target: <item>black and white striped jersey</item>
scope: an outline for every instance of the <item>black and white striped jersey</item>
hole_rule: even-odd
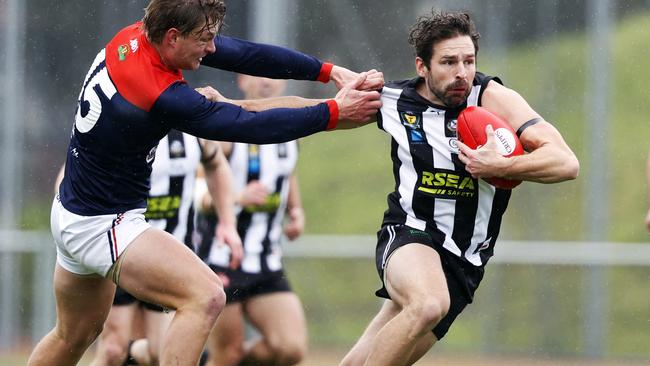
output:
[[[502,216],[507,206],[511,191],[498,189],[480,179],[472,178],[458,157],[456,123],[459,112],[467,106],[481,105],[482,92],[492,78],[477,72],[469,97],[465,105],[453,109],[433,104],[418,94],[415,87],[424,79],[418,78],[389,83],[383,88],[381,99],[383,105],[378,116],[378,126],[391,135],[391,154],[396,190],[388,195],[388,209],[384,215],[383,225],[404,225],[430,233],[434,241],[463,260],[475,266],[483,266],[491,256],[499,232]]]
[[[240,268],[243,272],[252,273],[274,272],[282,269],[280,240],[283,230],[283,221],[286,210],[289,190],[289,178],[295,167],[298,155],[298,145],[296,141],[286,143],[262,145],[235,143],[229,159],[233,177],[233,190],[240,193],[250,181],[258,180],[267,187],[269,194],[266,203],[258,206],[236,207],[237,223],[238,232],[243,242],[244,254]],[[206,263],[223,267],[227,267],[230,259],[230,249],[225,246],[211,245]]]
[[[154,227],[167,231],[192,249],[192,236],[194,222],[193,195],[197,168],[202,156],[201,147],[196,137],[172,129],[159,143],[156,149],[154,162],[152,167],[151,180],[151,185],[147,202],[147,209],[145,216],[150,224]]]

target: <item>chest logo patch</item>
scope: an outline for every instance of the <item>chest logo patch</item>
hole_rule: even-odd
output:
[[[420,113],[415,113],[410,111],[406,111],[404,112],[400,112],[400,118],[403,125],[409,128],[414,129],[421,129],[422,127],[422,114]]]

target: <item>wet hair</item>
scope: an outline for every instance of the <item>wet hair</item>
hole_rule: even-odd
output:
[[[438,42],[459,36],[469,36],[474,44],[475,52],[478,53],[479,46],[478,41],[481,35],[477,32],[473,22],[468,13],[457,12],[447,13],[445,12],[432,10],[430,15],[420,17],[417,21],[411,28],[408,41],[415,49],[416,55],[422,59],[429,68],[431,59],[433,55],[433,48]]]
[[[209,29],[216,26],[217,31],[223,23],[226,11],[226,6],[222,0],[151,0],[145,10],[145,14],[143,20],[143,27],[150,41],[157,44],[161,43],[165,34],[170,28],[177,28],[182,36],[187,36],[194,32],[198,35],[202,33],[205,29]]]

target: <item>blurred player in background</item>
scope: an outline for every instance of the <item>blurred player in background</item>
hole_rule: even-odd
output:
[[[305,219],[297,179],[294,171],[298,155],[298,145],[295,140],[287,143],[262,145],[222,142],[223,150],[228,157],[234,177],[234,189],[236,193],[237,228],[243,242],[244,254],[241,264],[237,269],[229,269],[230,251],[226,246],[213,245],[214,223],[222,219],[214,216],[209,195],[201,198],[204,210],[200,211],[197,223],[199,250],[207,263],[222,278],[227,298],[227,303],[208,340],[208,365],[216,366],[257,365],[294,365],[301,361],[307,349],[307,335],[305,318],[300,300],[291,290],[282,267],[280,241],[283,231],[290,240],[297,238],[304,231]],[[271,98],[281,96],[286,86],[286,81],[239,75],[237,84],[247,99]],[[247,343],[245,339],[245,320],[249,321],[259,332],[261,336]]]
[[[195,212],[194,201],[195,179],[199,165],[203,167],[205,185],[209,196],[215,198],[214,208],[219,217],[224,217],[213,232],[214,240],[219,243],[232,242],[241,242],[236,230],[230,168],[221,148],[217,142],[200,139],[172,129],[160,142],[156,150],[151,177],[151,183],[145,216],[151,226],[166,231],[193,250],[192,239]],[[173,312],[166,311],[160,306],[138,300],[118,286],[103,332],[100,335],[96,354],[91,366],[118,366],[127,361],[142,365],[159,365],[160,340],[172,319]],[[143,329],[145,338],[134,341],[135,316],[142,316]]]
[[[483,276],[485,265],[493,253],[501,222],[511,191],[496,188],[480,178],[494,177],[550,183],[576,178],[579,168],[578,161],[557,130],[537,114],[518,93],[501,85],[500,80],[475,71],[479,37],[467,13],[434,13],[421,17],[411,30],[409,41],[415,48],[417,78],[387,84],[383,90],[378,126],[392,136],[391,152],[396,190],[388,196],[388,206],[378,238],[375,263],[383,285],[376,294],[387,299],[360,339],[343,360],[342,365],[410,365],[422,357],[448,330],[454,320],[473,299],[473,295]],[[506,120],[517,132],[528,154],[507,159],[498,152],[493,129],[486,128],[488,139],[484,146],[473,151],[457,140],[456,120],[461,110],[472,105],[482,106]]]
[[[219,0],[150,0],[142,20],[119,31],[97,55],[87,73],[80,92],[62,183],[52,205],[51,226],[57,249],[57,262],[54,274],[57,320],[54,328],[37,344],[27,365],[71,365],[77,363],[102,330],[112,304],[116,284],[139,299],[177,310],[161,341],[160,364],[195,365],[218,315],[226,304],[222,282],[195,254],[169,233],[151,226],[145,219],[151,167],[159,141],[173,128],[206,139],[258,143],[280,143],[322,131],[365,125],[381,105],[378,92],[361,90],[381,88],[384,76],[376,72],[358,74],[289,49],[253,43],[217,35],[225,16],[225,4]],[[334,80],[341,89],[331,101],[314,100],[292,109],[279,108],[253,113],[231,104],[211,102],[184,82],[182,70],[197,70],[200,65],[269,77],[327,81]],[[226,243],[233,246],[233,254],[240,250],[234,243]]]

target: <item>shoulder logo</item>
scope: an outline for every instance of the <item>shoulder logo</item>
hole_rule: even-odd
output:
[[[124,44],[117,47],[119,48],[117,49],[118,53],[118,57],[119,61],[124,61],[129,51],[128,45]]]
[[[131,39],[130,41],[130,45],[131,51],[132,53],[136,53],[136,50],[137,52],[139,46],[138,44],[138,40],[136,39]]]

